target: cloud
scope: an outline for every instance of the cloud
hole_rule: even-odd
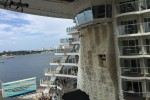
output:
[[[72,20],[56,18],[47,17],[32,15],[21,13],[5,10],[0,9],[0,44],[2,45],[5,43],[12,43],[13,45],[17,43],[16,41],[22,42],[23,45],[25,41],[25,40],[36,39],[37,39],[36,42],[38,42],[38,39],[42,39],[41,40],[45,38],[46,39],[55,40],[57,37],[56,41],[57,40],[62,37],[66,37],[66,28],[74,25]],[[55,41],[53,41],[53,46],[54,44],[55,46]],[[57,45],[59,43],[57,42],[56,42]],[[44,43],[47,44],[49,43]],[[30,41],[26,41],[28,42]],[[51,43],[50,45],[52,45]],[[5,47],[4,45],[3,47]]]

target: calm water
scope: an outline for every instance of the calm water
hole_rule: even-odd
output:
[[[39,80],[44,77],[44,68],[51,66],[49,64],[51,58],[54,57],[54,53],[48,53],[44,52],[46,53],[36,54],[24,55],[16,56],[13,58],[8,59],[4,58],[0,58],[0,61],[4,61],[6,63],[0,63],[0,80],[4,82],[9,82],[18,80],[27,78],[36,77],[37,77],[37,84],[39,87]]]

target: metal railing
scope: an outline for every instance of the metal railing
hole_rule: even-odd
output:
[[[132,34],[137,34],[138,32],[138,27],[140,27],[140,24],[130,24],[126,25],[119,25],[118,27],[118,31],[119,35],[123,35]]]
[[[64,59],[64,61],[62,57],[55,57],[57,58],[52,58],[50,62],[53,63],[78,63],[78,59],[72,58],[66,59],[68,60]]]
[[[77,42],[79,41],[79,38],[77,37],[75,38],[68,38],[60,39],[61,44],[62,43],[66,43]]]
[[[78,69],[74,67],[71,68],[63,68],[60,70],[59,70],[48,68],[45,70],[45,73],[50,74],[60,74],[71,75],[75,75],[76,77]]]
[[[139,92],[132,90],[122,90],[123,94],[124,94],[124,98],[127,100],[134,100],[132,99],[141,100],[147,100],[145,98],[147,94],[146,92]]]
[[[55,52],[58,53],[79,53],[79,50],[72,50],[72,48],[68,48],[64,49],[55,49]]]
[[[144,22],[146,23],[142,23],[143,31],[145,33],[150,32],[150,22]]]
[[[40,79],[40,84],[53,85],[54,85],[54,81],[51,81],[50,78],[46,77],[48,78],[44,77],[46,78]]]
[[[129,75],[140,74],[144,74],[143,70],[145,69],[142,67],[121,67],[121,74],[124,75],[131,76]]]
[[[142,50],[142,46],[136,45],[134,46],[120,46],[120,54],[123,55],[138,55],[143,54]]]
[[[119,25],[117,26],[118,28],[118,34],[121,35],[133,34],[142,33],[146,33],[150,32],[150,22],[146,22],[142,23],[138,23],[132,24],[123,25]],[[140,28],[140,25],[143,29],[143,32]]]
[[[140,11],[150,9],[150,2],[147,0],[141,0],[143,1],[139,1],[127,2],[121,3],[117,5],[116,6],[116,13],[119,14],[131,12]]]
[[[66,32],[77,32],[77,30],[75,26],[71,27],[66,28]]]

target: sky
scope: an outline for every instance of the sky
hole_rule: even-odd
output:
[[[11,51],[26,50],[36,50],[44,48],[54,48],[58,46],[60,42],[60,38],[64,38],[68,37],[68,36],[66,32],[66,28],[69,27],[74,26],[73,20],[68,19],[64,19],[48,17],[39,16],[27,14],[16,12],[0,9],[0,52],[11,50]]]

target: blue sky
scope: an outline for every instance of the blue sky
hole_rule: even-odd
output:
[[[72,26],[74,26],[73,20],[56,18],[47,17],[32,15],[21,13],[14,12],[1,9],[0,10],[0,52],[10,50],[35,50],[43,48],[55,47],[59,45],[59,42],[60,38],[64,38],[68,37],[66,33],[66,28]]]

